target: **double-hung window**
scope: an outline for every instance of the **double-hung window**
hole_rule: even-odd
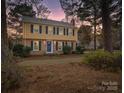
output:
[[[33,51],[37,51],[41,50],[41,41],[31,41],[31,47]]]
[[[60,28],[59,31],[59,35],[63,35],[63,28]]]

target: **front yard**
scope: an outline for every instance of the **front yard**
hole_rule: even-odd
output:
[[[54,56],[36,57],[32,57],[24,59],[23,58],[23,62],[18,63],[21,68],[23,73],[22,72],[23,79],[21,82],[21,86],[17,89],[10,91],[10,93],[121,93],[121,72],[115,73],[110,72],[96,71],[92,69],[88,66],[80,62],[84,59],[82,59],[82,55],[71,55],[67,56],[62,55],[64,56]],[[111,89],[107,89],[110,85]],[[108,82],[108,85],[104,85],[105,83],[107,84]],[[113,85],[110,84],[115,84]]]

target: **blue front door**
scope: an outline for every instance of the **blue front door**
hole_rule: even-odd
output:
[[[47,52],[51,52],[51,41],[47,41]]]

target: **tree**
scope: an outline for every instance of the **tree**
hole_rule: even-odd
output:
[[[9,57],[8,43],[7,29],[6,18],[6,8],[5,4],[6,4],[5,0],[2,0],[1,3],[1,19],[2,17],[1,24],[1,59],[2,63],[4,63],[8,61]],[[7,58],[8,58],[8,59],[7,60]]]
[[[10,7],[14,6],[21,4],[27,4],[28,6],[32,6],[33,7],[33,11],[37,12],[36,13],[36,15],[34,16],[38,17],[39,17],[39,16],[43,18],[47,18],[50,13],[51,13],[49,9],[47,9],[49,8],[45,6],[42,1],[44,0],[8,0],[8,4]],[[11,5],[12,6],[10,6],[10,5]]]
[[[44,0],[28,0],[30,1],[26,3],[29,3],[33,6],[36,13],[36,17],[38,17],[47,18],[51,12],[46,6],[42,4],[42,1]]]
[[[78,38],[80,42],[84,47],[89,45],[89,43],[90,43],[92,38],[91,37],[92,32],[91,34],[92,31],[91,26],[86,26],[82,25],[79,29],[78,34]]]
[[[99,9],[97,5],[98,5],[97,0],[84,0],[82,1],[80,0],[80,2],[76,1],[74,3],[74,0],[64,1],[66,0],[60,0],[61,4],[62,7],[67,15],[77,15],[77,17],[79,17],[81,21],[87,21],[91,23],[94,27],[94,50],[96,50],[96,27],[98,23],[97,24],[98,14]],[[82,6],[84,7],[81,7]]]
[[[21,17],[24,16],[35,17],[35,13],[36,14],[34,10],[33,12],[33,7],[26,4],[27,3],[21,3],[23,4],[16,5],[14,8],[10,7],[10,11],[9,11],[7,20],[8,24],[8,28],[11,29],[9,28],[17,30],[16,31],[16,36],[15,39],[16,37],[16,42],[18,42],[18,39],[21,38],[20,35],[22,32],[22,26]]]
[[[98,21],[99,15],[99,11],[98,13],[99,9],[98,4],[98,0],[84,0],[82,4],[83,4],[83,7],[80,7],[77,11],[78,18],[79,16],[81,20],[90,22],[93,26],[94,28],[94,50],[96,50],[96,35],[97,29],[96,28],[98,24],[97,19]]]
[[[122,49],[122,0],[118,0],[117,2],[116,0],[116,5],[112,5],[114,6],[114,12],[111,16],[112,21],[112,25],[113,37],[113,43],[114,49],[116,47],[117,48],[118,46],[118,49]]]
[[[116,11],[118,6],[119,8],[119,4],[118,3],[122,0],[67,0],[69,1],[65,0],[61,0],[59,1],[63,4],[60,5],[64,5],[61,7],[65,10],[63,11],[67,11],[64,13],[67,13],[71,15],[73,15],[73,13],[75,14],[79,17],[82,18],[83,16],[83,20],[88,18],[88,16],[90,21],[94,14],[95,15],[97,16],[95,13],[98,13],[98,17],[99,18],[98,23],[100,23],[101,21],[103,30],[104,44],[104,49],[110,52],[112,52],[113,48],[112,47],[112,29],[111,31],[112,21],[111,14],[115,13],[115,9]],[[95,21],[96,19],[98,19],[94,16]],[[94,25],[96,25],[96,24],[94,20]],[[94,11],[92,10],[96,10],[96,12],[93,12]],[[72,13],[70,13],[71,11]],[[92,16],[92,12],[93,14]],[[94,27],[95,29],[95,26]]]
[[[20,36],[22,32],[22,25],[21,18],[22,16],[37,17],[42,16],[40,17],[47,18],[47,16],[48,16],[50,12],[48,8],[42,4],[42,0],[7,0],[7,17],[8,29],[11,29],[16,31],[16,36],[15,34],[16,42],[18,39],[19,41],[21,37]]]
[[[110,11],[109,7],[111,3],[110,0],[101,0],[101,9],[102,23],[103,30],[104,40],[104,49],[110,52],[112,52],[113,48],[112,50],[112,35],[111,24]]]

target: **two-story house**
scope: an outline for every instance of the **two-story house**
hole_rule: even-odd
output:
[[[62,53],[63,47],[63,46],[67,45],[71,47],[72,47],[72,48],[74,52],[76,48],[77,38],[78,40],[77,35],[77,33],[78,29],[71,24],[70,24],[66,22],[57,21],[45,19],[34,18],[28,17],[23,17],[22,20],[23,24],[22,28],[23,26],[23,44],[26,46],[28,46],[32,48],[31,54],[36,55],[46,54],[53,53]]]

